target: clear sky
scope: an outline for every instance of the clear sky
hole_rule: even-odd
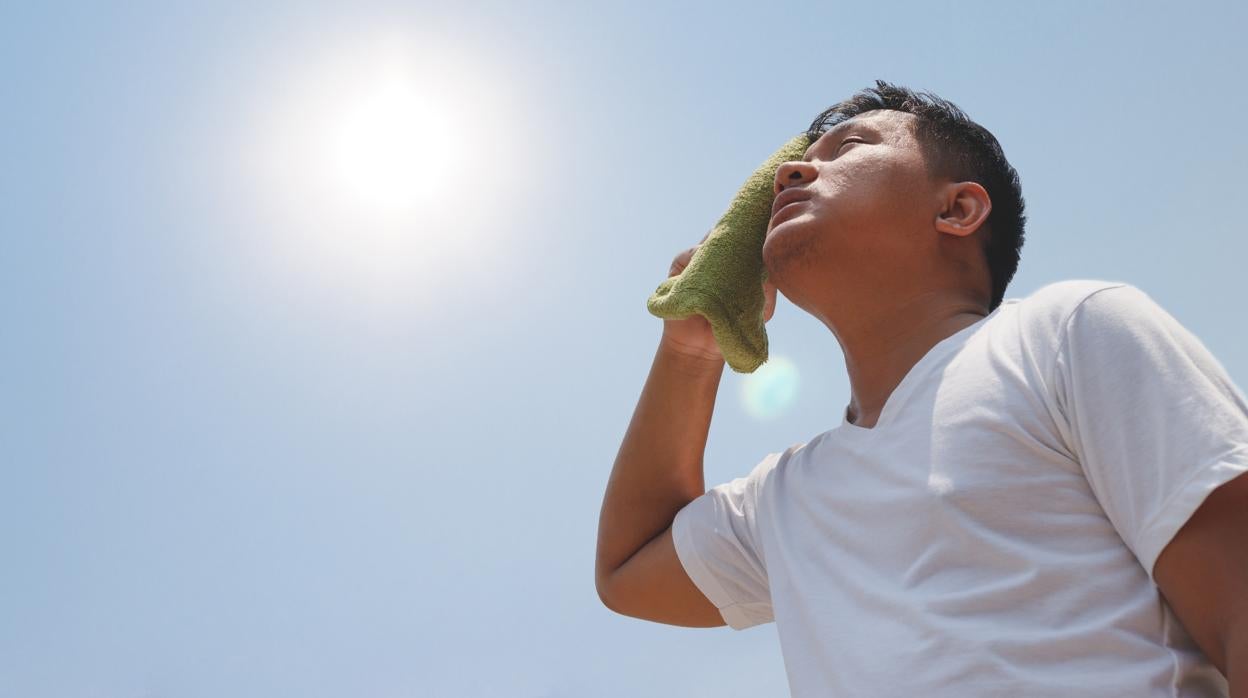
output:
[[[948,97],[996,135],[1021,177],[1029,219],[1020,268],[1005,297],[1022,297],[1055,280],[1090,278],[1132,282],[1203,340],[1241,388],[1248,386],[1244,167],[1248,157],[1244,3],[729,3],[363,2],[6,3],[0,11],[0,542],[0,697],[396,697],[779,696],[787,690],[775,627],[686,629],[620,617],[599,604],[593,574],[598,514],[605,485],[663,327],[644,307],[677,252],[701,240],[749,172],[824,108],[881,78]],[[837,426],[850,393],[841,352],[829,330],[782,298],[768,329],[776,371],[747,376],[725,370],[705,458],[708,487],[747,473],[763,457]]]

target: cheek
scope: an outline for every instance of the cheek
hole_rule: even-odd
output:
[[[881,195],[887,188],[869,176],[851,180],[847,175],[829,183],[816,199],[816,208],[812,210],[820,220],[835,222],[834,225],[848,225],[852,227],[858,227],[887,214],[890,204],[886,196]]]
[[[822,185],[822,196],[828,204],[828,213],[840,217],[866,217],[881,223],[910,218],[915,214],[917,197],[923,193],[911,172],[881,163],[863,163],[858,166],[832,173]]]

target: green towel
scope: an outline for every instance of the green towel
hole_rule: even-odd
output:
[[[685,269],[678,275],[666,279],[648,299],[647,308],[653,315],[667,319],[679,319],[700,313],[710,322],[715,340],[730,367],[740,373],[751,373],[767,360],[768,346],[764,318],[765,297],[762,285],[768,276],[762,260],[762,249],[770,219],[776,171],[783,162],[801,160],[810,142],[806,133],[792,139],[777,151],[746,180],[713,230],[693,255]]]

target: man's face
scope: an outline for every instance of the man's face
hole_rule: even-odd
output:
[[[931,253],[915,236],[930,230],[938,205],[936,182],[931,179],[913,130],[914,115],[893,110],[872,110],[835,126],[808,148],[804,161],[783,164],[776,173],[777,203],[792,197],[800,199],[777,210],[769,225],[762,255],[774,284],[792,298],[786,289],[800,280],[793,274],[802,270],[854,275],[870,274],[873,281],[888,281],[879,276],[913,273],[912,265]]]

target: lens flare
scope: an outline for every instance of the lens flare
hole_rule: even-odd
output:
[[[798,391],[799,375],[795,364],[785,357],[772,355],[769,360],[752,373],[746,376],[742,384],[742,402],[747,413],[758,419],[773,419],[785,413],[794,403]]]

